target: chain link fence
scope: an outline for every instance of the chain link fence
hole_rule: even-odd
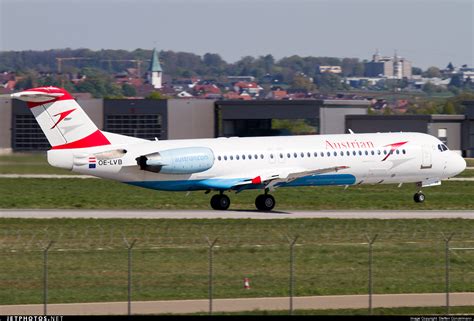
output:
[[[222,224],[194,223],[181,228],[174,226],[121,226],[119,221],[115,226],[75,226],[70,228],[8,229],[1,230],[0,247],[2,262],[0,270],[0,304],[22,304],[43,303],[46,315],[48,302],[64,303],[128,301],[128,314],[133,314],[133,301],[207,298],[209,302],[209,313],[213,313],[213,299],[222,298],[289,297],[288,312],[293,314],[293,296],[368,294],[367,310],[372,313],[372,294],[393,293],[446,293],[446,312],[449,313],[449,292],[474,292],[474,250],[474,229],[469,225],[454,232],[442,232],[435,228],[429,229],[429,224],[415,228],[408,226],[409,222],[392,226],[390,222],[378,223],[378,228],[369,224],[355,231],[350,221],[337,223],[337,229],[326,221],[316,229],[303,223],[283,225],[276,229],[260,223],[257,228],[248,224],[235,226]]]

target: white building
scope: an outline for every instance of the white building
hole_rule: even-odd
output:
[[[154,48],[153,51],[152,58],[147,76],[148,81],[155,89],[159,89],[162,88],[162,76],[163,72],[158,58],[158,54],[156,48]]]

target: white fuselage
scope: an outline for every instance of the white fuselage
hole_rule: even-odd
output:
[[[442,180],[456,175],[465,168],[465,161],[456,153],[440,148],[442,142],[430,135],[418,133],[378,133],[374,134],[357,134],[229,138],[156,141],[149,141],[93,147],[85,149],[53,150],[48,152],[48,159],[52,165],[71,169],[76,172],[115,180],[154,189],[179,191],[194,190],[231,190],[242,181],[260,177],[315,170],[322,168],[345,167],[336,171],[302,177],[277,186],[340,185],[405,183],[416,182],[422,186],[437,185]],[[212,167],[202,172],[187,174],[164,174],[141,170],[137,164],[137,157],[166,150],[191,147],[205,147],[211,149],[214,158]],[[85,160],[91,155],[122,148],[127,151],[121,157],[95,160],[95,167],[91,167]],[[245,188],[261,188],[260,184],[245,186]]]

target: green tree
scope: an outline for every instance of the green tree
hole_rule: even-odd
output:
[[[149,94],[149,95],[144,98],[146,99],[153,100],[157,100],[168,99],[168,97],[157,91],[154,91]]]
[[[309,92],[315,91],[316,89],[315,85],[314,84],[307,76],[301,74],[297,74],[294,78],[291,84],[291,88],[294,89],[303,89],[308,91]]]
[[[345,87],[342,83],[342,78],[336,74],[328,73],[324,73],[322,74],[317,76],[316,78],[316,82],[320,90],[324,91],[328,91],[344,89]]]
[[[422,75],[423,72],[421,68],[416,67],[412,67],[412,74],[415,75]]]
[[[442,89],[438,86],[430,82],[428,82],[424,84],[422,88],[423,91],[428,94],[433,94],[433,93],[442,91]]]
[[[456,114],[456,111],[453,103],[449,101],[445,103],[442,110],[442,114]]]
[[[433,77],[439,78],[441,77],[441,73],[439,69],[439,68],[432,66],[433,67],[429,67],[423,74],[424,77],[431,78],[435,78]]]
[[[462,76],[458,74],[454,74],[451,79],[449,85],[449,86],[453,86],[459,88],[461,88],[463,85],[463,80]]]
[[[137,93],[135,87],[129,84],[125,83],[122,86],[122,91],[124,96],[129,97],[133,97],[137,95]]]

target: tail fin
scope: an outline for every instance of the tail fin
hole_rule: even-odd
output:
[[[39,87],[12,94],[10,97],[26,101],[42,130],[46,136],[53,149],[63,149],[82,148],[109,145],[111,144],[105,135],[101,132],[75,100],[66,90],[55,87]]]

